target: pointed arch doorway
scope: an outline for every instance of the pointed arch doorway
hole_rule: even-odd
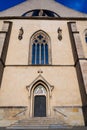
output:
[[[28,89],[29,97],[29,108],[28,106],[29,116],[32,117],[44,117],[51,116],[51,107],[50,109],[51,105],[50,104],[52,95],[52,91],[54,87],[54,86],[49,84],[44,78],[42,75],[39,75],[30,85],[26,86],[27,91]]]
[[[43,85],[39,84],[34,90],[34,117],[46,117],[46,102],[47,92]]]

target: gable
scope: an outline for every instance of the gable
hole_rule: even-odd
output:
[[[87,15],[82,13],[80,13],[71,9],[68,8],[53,0],[28,0],[20,4],[8,9],[4,11],[0,12],[0,16],[21,16],[25,13],[31,10],[40,9],[44,9],[52,11],[59,15],[61,17],[87,17]]]

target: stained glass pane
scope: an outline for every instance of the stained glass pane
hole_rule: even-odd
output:
[[[86,33],[85,38],[86,44],[87,42],[87,35]]]
[[[45,45],[41,44],[41,64],[44,64],[44,46]]]
[[[45,64],[48,64],[48,46],[49,45],[45,44]]]
[[[39,16],[39,10],[34,10],[32,16]]]
[[[33,44],[32,47],[32,64],[35,64],[35,44]]]
[[[46,10],[44,11],[46,15],[50,17],[54,17],[54,13],[51,11]]]
[[[37,53],[36,60],[36,65],[37,63],[38,65],[40,60],[39,59],[40,55],[39,57],[40,53],[40,46],[41,45],[37,44],[37,51],[36,55]]]

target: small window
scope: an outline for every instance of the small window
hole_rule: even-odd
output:
[[[85,34],[85,41],[87,44],[87,31]]]
[[[35,88],[34,93],[34,95],[46,95],[47,92],[45,88],[40,84]]]
[[[86,44],[87,42],[87,29],[85,29],[84,32],[84,37]]]
[[[52,11],[43,9],[34,9],[36,10],[31,10],[27,12],[26,12],[21,16],[27,17],[25,16],[32,17],[60,17],[58,14]]]
[[[31,64],[36,65],[47,65],[51,63],[51,59],[50,44],[50,39],[48,35],[44,32],[43,31],[39,31],[37,32],[32,36],[31,41],[31,49],[30,53],[31,51],[30,57],[31,61],[30,59],[31,63]]]

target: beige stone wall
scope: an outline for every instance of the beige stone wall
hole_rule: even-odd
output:
[[[76,72],[74,67],[43,67],[39,67],[35,66],[37,67],[5,67],[4,72],[1,89],[0,94],[0,106],[6,107],[8,108],[4,110],[4,116],[7,110],[9,110],[10,118],[15,119],[19,119],[32,117],[33,111],[33,101],[31,105],[31,99],[33,100],[32,96],[31,98],[32,94],[29,98],[29,93],[27,89],[26,90],[26,86],[29,86],[38,76],[38,70],[42,70],[44,72],[41,74],[47,82],[54,86],[54,88],[52,91],[52,95],[47,102],[48,105],[49,103],[49,106],[47,105],[48,116],[55,117],[57,117],[60,122],[64,122],[66,124],[74,126],[83,125],[84,125],[84,121],[82,111],[82,104],[80,95],[78,82],[77,79]],[[20,115],[21,108],[18,113],[15,108],[16,107],[20,106],[19,107],[23,106],[26,107],[27,105],[27,109],[24,113],[23,111]],[[12,110],[7,107],[13,106],[14,110],[12,114],[11,115]],[[9,119],[9,115],[5,118]],[[3,116],[3,114],[1,111],[1,116]],[[16,117],[13,116],[16,115]]]
[[[55,116],[55,114],[58,118],[62,118],[62,120],[69,122],[70,125],[84,125],[84,121],[82,111],[82,102],[80,93],[78,80],[77,78],[76,69],[74,66],[74,61],[72,51],[71,42],[69,36],[68,28],[67,24],[67,20],[63,21],[57,20],[30,20],[26,19],[24,20],[8,20],[13,22],[12,30],[11,34],[10,39],[7,56],[6,60],[5,65],[1,88],[0,91],[0,107],[4,107],[13,106],[13,107],[22,106],[26,107],[26,105],[28,109],[26,113],[28,113],[27,116],[32,114],[33,113],[31,109],[33,108],[33,100],[32,102],[30,101],[34,99],[30,97],[29,96],[29,92],[26,88],[26,86],[28,86],[37,78],[39,74],[38,72],[40,69],[43,73],[41,74],[47,82],[54,86],[54,88],[52,91],[52,95],[49,99],[47,103],[49,104],[47,109],[49,110],[48,115]],[[53,66],[33,66],[29,63],[30,53],[29,46],[30,48],[30,39],[33,34],[38,30],[42,30],[46,32],[49,36],[51,40],[52,65]],[[85,57],[87,57],[86,52],[87,54],[86,45],[83,36],[83,31],[82,29],[86,27],[86,23],[80,22],[78,20],[77,25],[78,31],[80,31],[80,37],[82,42],[82,46],[84,51]],[[19,29],[22,27],[24,31],[23,37],[22,41],[18,39]],[[60,42],[58,39],[58,35],[57,31],[59,27],[62,29],[62,39]],[[63,115],[53,110],[57,107],[58,111],[59,110],[64,113],[63,114],[67,115],[67,117],[61,116]],[[1,26],[2,26],[2,22],[1,20],[0,25]]]
[[[81,40],[83,49],[84,50],[85,58],[87,58],[87,43],[85,41],[85,31],[87,28],[87,21],[77,21],[77,26],[78,30],[80,33],[79,32]]]
[[[48,82],[52,85],[54,86],[54,88],[52,92],[51,103],[51,107],[54,106],[80,106],[82,105],[81,100],[78,83],[76,73],[74,67],[38,67],[6,67],[4,70],[4,72],[1,89],[0,94],[0,105],[3,106],[28,106],[29,104],[29,94],[26,88],[26,86],[30,85],[38,76],[39,75],[37,71],[40,69],[43,71],[42,75],[46,80]]]
[[[0,20],[0,32],[2,30],[3,22],[3,20]]]
[[[55,118],[56,116],[58,119],[64,121],[62,122],[69,124],[67,125],[76,126],[83,126],[84,125],[84,121],[82,111],[83,110],[79,107],[57,107],[57,110],[59,111],[54,111]]]
[[[85,87],[86,93],[87,95],[87,60],[81,60],[80,62],[81,70],[82,74]]]
[[[67,21],[62,21],[62,23],[61,25],[61,21],[45,20],[27,20],[14,20],[13,23],[12,31],[11,35],[10,40],[8,51],[6,63],[6,65],[28,65],[29,55],[29,49],[30,39],[31,37],[36,31],[41,30],[45,31],[49,36],[51,39],[51,46],[52,60],[52,64],[55,65],[72,65],[74,64],[73,57],[71,49],[71,44],[69,38],[68,30],[67,25]],[[23,27],[24,31],[23,39],[22,40],[18,40],[19,29],[22,27]],[[60,42],[58,39],[58,35],[57,31],[59,27],[62,29],[62,34],[63,38]]]

